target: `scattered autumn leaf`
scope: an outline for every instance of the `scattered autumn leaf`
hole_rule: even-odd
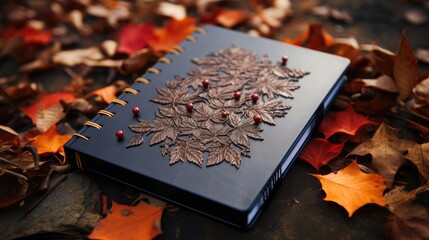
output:
[[[126,82],[122,80],[119,80],[108,86],[98,89],[88,94],[86,97],[92,96],[96,96],[98,97],[103,101],[107,103],[111,103],[116,97],[118,93],[122,92],[125,88],[129,86],[130,85]]]
[[[184,6],[177,4],[166,2],[160,2],[156,11],[158,15],[174,18],[172,19],[180,20],[184,19],[187,15],[186,13],[186,9]]]
[[[395,210],[393,215],[387,221],[385,227],[385,233],[387,238],[395,240],[404,239],[429,239],[429,230],[428,226],[429,220],[429,209],[423,206],[415,204],[411,204],[409,205],[405,205]]]
[[[35,120],[35,124],[38,129],[42,132],[44,132],[48,130],[51,126],[55,124],[61,119],[65,116],[64,110],[61,104],[57,103],[59,104],[55,104],[48,108],[46,108],[43,106],[37,109]]]
[[[29,26],[25,27],[19,31],[19,34],[23,39],[26,44],[36,44],[45,45],[50,43],[52,39],[52,32],[48,30],[41,30],[35,29]]]
[[[409,160],[416,165],[421,177],[424,182],[428,182],[429,180],[429,143],[426,143],[422,144],[416,144],[409,148],[406,155],[404,157]]]
[[[125,239],[134,240],[151,239],[161,233],[160,224],[162,212],[162,208],[150,205],[140,200],[140,203],[136,206],[132,206],[122,205],[112,201],[112,206],[107,217],[99,221],[93,231],[88,237],[90,239],[102,239],[106,240]]]
[[[156,52],[165,52],[173,48],[177,44],[194,31],[197,20],[196,18],[187,17],[182,20],[171,19],[168,25],[163,28],[157,29],[152,37],[148,39],[148,45]]]
[[[125,53],[130,55],[147,46],[147,40],[153,36],[154,32],[154,25],[151,23],[147,23],[143,24],[129,24],[122,27],[118,33],[119,37],[119,46],[117,52],[121,53]]]
[[[392,189],[392,190],[385,194],[385,198],[387,199],[387,203],[386,207],[391,211],[393,212],[398,208],[404,205],[409,204],[414,200],[416,199],[417,195],[423,192],[428,191],[429,191],[429,182],[426,183],[426,184],[419,187],[410,191],[407,191],[403,189],[406,187],[402,186],[396,187]]]
[[[384,74],[375,79],[358,79],[354,81],[363,83],[363,86],[368,87],[373,87],[377,89],[389,92],[396,93],[398,92],[398,89],[394,80],[394,79],[387,75],[384,75]]]
[[[65,155],[63,147],[66,142],[73,136],[71,135],[62,135],[57,132],[56,124],[52,126],[52,127],[45,132],[35,137],[30,139],[34,141],[31,143],[37,150],[37,154],[41,155],[44,154],[49,154],[58,153],[62,155],[62,156],[66,156]]]
[[[399,97],[398,95],[399,100],[405,100],[409,96],[413,89],[419,81],[419,77],[418,66],[417,61],[414,55],[411,47],[405,33],[403,33],[400,44],[393,70],[394,76],[395,81],[399,91]]]
[[[320,167],[327,164],[330,161],[336,157],[340,154],[345,144],[334,144],[324,139],[317,138],[307,143],[305,147],[299,156],[300,159],[305,161],[313,166],[317,170],[319,171]]]
[[[310,174],[319,179],[326,194],[325,201],[333,201],[344,207],[348,213],[348,216],[351,217],[355,211],[366,204],[373,203],[383,206],[387,203],[386,199],[383,196],[383,192],[386,188],[385,183],[385,178],[376,174],[366,174],[361,171],[356,161],[353,161],[350,165],[336,173],[331,173],[327,175]]]
[[[372,52],[373,58],[375,62],[375,68],[380,72],[389,76],[394,77],[394,67],[396,59],[396,55],[392,52],[388,50],[378,46],[374,45],[372,45]]]
[[[131,5],[129,2],[121,1],[104,1],[104,3],[108,3],[106,5],[98,4],[93,4],[89,6],[86,10],[88,14],[97,17],[104,18],[109,24],[111,26],[115,28],[118,24],[118,21],[122,21],[127,20],[131,17],[131,13],[130,9]]]
[[[46,109],[50,108],[52,105],[57,104],[62,100],[62,101],[67,102],[73,101],[75,98],[73,94],[69,92],[63,92],[59,91],[54,93],[42,95],[40,99],[37,103],[27,107],[21,107],[21,110],[35,122],[36,120],[36,114],[39,108],[42,106]]]
[[[429,64],[429,49],[421,48],[417,48],[415,52],[415,55],[418,60],[424,63]]]
[[[368,118],[355,112],[352,106],[349,106],[345,111],[335,112],[329,114],[323,119],[319,129],[319,131],[323,133],[327,139],[336,133],[343,133],[351,136],[355,136],[358,131],[364,127],[368,125],[373,125],[378,123],[368,120]]]
[[[335,39],[327,32],[323,30],[322,26],[319,24],[311,24],[306,32],[303,33],[295,39],[295,41],[290,40],[285,38],[284,42],[291,43],[296,44],[294,45],[302,46],[317,50],[321,50],[322,48],[326,47],[335,43]]]
[[[406,160],[402,157],[404,152],[415,144],[413,141],[405,139],[398,139],[398,129],[394,129],[383,123],[378,129],[372,138],[372,139],[361,144],[351,151],[348,155],[358,155],[362,156],[370,153],[372,157],[371,167],[377,170],[378,173],[387,179],[387,185],[391,188],[396,173],[400,167]]]
[[[215,17],[215,21],[219,24],[225,27],[229,28],[233,27],[242,22],[246,19],[246,13],[244,10],[240,9],[227,9],[223,8],[218,10]]]

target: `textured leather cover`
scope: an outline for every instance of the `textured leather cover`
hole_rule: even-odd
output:
[[[304,133],[312,130],[332,99],[327,97],[338,91],[343,80],[342,76],[349,63],[347,59],[267,39],[256,37],[212,26],[204,26],[206,33],[194,33],[195,42],[185,40],[180,45],[184,50],[179,56],[171,53],[164,55],[173,62],[169,64],[159,62],[153,66],[161,71],[159,75],[148,71],[143,77],[149,79],[150,83],[135,83],[131,86],[141,94],[122,93],[119,98],[129,103],[125,106],[112,103],[105,109],[116,114],[112,117],[98,114],[92,121],[102,125],[101,129],[86,126],[77,133],[88,137],[88,141],[74,136],[65,146],[67,160],[83,169],[92,171],[128,184],[158,197],[240,227],[248,227],[253,224],[270,192],[296,157],[302,145],[307,139]],[[285,104],[292,107],[284,118],[276,118],[276,126],[262,125],[264,141],[251,141],[251,158],[242,157],[242,162],[239,169],[224,162],[213,167],[200,167],[187,162],[170,165],[168,156],[162,157],[159,145],[149,146],[147,141],[140,146],[125,148],[132,133],[127,126],[137,121],[131,112],[133,107],[137,106],[142,110],[139,118],[151,121],[155,118],[155,113],[160,105],[150,101],[157,96],[156,87],[165,87],[165,81],[173,79],[177,75],[186,77],[190,69],[196,65],[191,62],[192,58],[205,57],[209,54],[231,46],[232,45],[251,50],[260,56],[267,54],[272,62],[279,62],[284,54],[289,55],[288,67],[305,69],[311,73],[298,81],[301,88],[294,92],[294,99],[282,99]],[[121,128],[125,134],[124,141],[118,141],[114,133]]]

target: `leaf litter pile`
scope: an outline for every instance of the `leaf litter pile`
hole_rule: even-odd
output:
[[[51,192],[57,185],[49,180],[72,170],[65,159],[63,146],[84,123],[105,107],[160,57],[193,31],[198,23],[214,24],[261,36],[274,38],[276,31],[287,26],[288,19],[294,16],[290,1],[251,1],[243,9],[240,4],[221,1],[179,1],[175,3],[152,1],[131,2],[108,0],[95,1],[85,0],[59,1],[24,1],[20,6],[12,1],[2,3],[0,18],[0,135],[0,208],[7,208],[17,204],[29,211],[36,206],[27,206],[24,199],[37,192]],[[353,37],[347,40],[334,38],[318,24],[313,24],[296,39],[280,39],[285,42],[346,57],[351,60],[347,83],[321,124],[318,132],[306,146],[299,158],[315,168],[310,174],[319,180],[326,195],[325,200],[335,202],[342,206],[350,218],[361,207],[372,202],[392,212],[385,225],[385,237],[404,236],[425,239],[429,238],[429,205],[421,200],[429,191],[429,72],[419,72],[418,61],[427,62],[426,49],[418,49],[414,53],[404,31],[397,49],[392,52],[375,44],[359,44]],[[138,236],[150,239],[161,233],[161,214],[166,205],[152,198],[149,205],[138,197],[133,207],[114,203],[110,210],[103,208],[106,215],[88,237],[96,239],[119,239],[128,234],[127,239]],[[347,12],[322,6],[312,10],[313,14],[347,23],[354,21]],[[127,226],[127,233],[121,232],[119,226]],[[407,11],[406,19],[416,17]]]

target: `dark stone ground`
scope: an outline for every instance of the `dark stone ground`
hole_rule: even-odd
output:
[[[383,225],[389,215],[387,209],[374,205],[368,205],[358,210],[351,218],[347,217],[346,211],[335,203],[323,201],[324,194],[318,181],[307,173],[315,173],[314,169],[301,162],[296,162],[292,167],[275,195],[252,229],[245,231],[239,230],[186,210],[171,211],[164,211],[162,222],[163,234],[155,239],[303,239],[383,239]],[[336,37],[344,37],[353,36],[361,43],[375,43],[392,51],[396,51],[402,32],[406,31],[412,47],[429,47],[429,24],[416,26],[404,21],[403,16],[404,10],[412,8],[423,9],[429,16],[429,10],[423,7],[422,1],[379,0],[343,1],[335,0],[319,1],[315,0],[301,1],[292,1],[295,14],[293,18],[285,22],[284,27],[275,35],[276,39],[294,38],[307,29],[308,23],[321,22],[327,31]],[[350,11],[354,21],[348,25],[331,19],[324,19],[311,15],[308,11],[312,6],[325,5]],[[78,185],[87,182],[83,190],[93,188],[93,192],[83,191],[87,199],[92,199],[101,192],[93,186],[80,174],[68,177],[67,182],[76,177],[83,179],[75,181]],[[0,233],[5,231],[13,224],[28,224],[41,222],[37,219],[13,222],[6,225],[8,211],[0,211]],[[115,194],[121,194],[123,188],[119,184],[92,177],[97,183],[103,183],[102,190]],[[62,239],[64,235],[59,234],[39,235],[39,239],[55,238]],[[71,218],[64,214],[64,219],[57,220],[67,223]],[[421,69],[428,70],[428,65],[420,65]],[[93,202],[89,209],[94,208],[99,203]],[[12,237],[0,234],[2,239]],[[42,211],[35,209],[32,214]],[[79,199],[75,204],[79,204],[83,199]]]

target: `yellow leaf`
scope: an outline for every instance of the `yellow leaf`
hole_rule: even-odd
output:
[[[136,206],[131,206],[123,205],[113,202],[109,215],[105,218],[99,221],[93,231],[88,237],[90,239],[114,240],[118,239],[137,240],[151,239],[161,233],[160,226],[159,228],[162,212],[162,208],[151,205],[142,201]]]
[[[342,206],[347,210],[349,217],[358,209],[366,204],[373,203],[384,206],[387,202],[383,195],[383,191],[386,189],[385,182],[385,178],[376,174],[366,174],[361,171],[356,161],[353,161],[350,165],[336,173],[331,173],[327,175],[310,174],[319,179],[326,194],[325,200],[335,202]]]

